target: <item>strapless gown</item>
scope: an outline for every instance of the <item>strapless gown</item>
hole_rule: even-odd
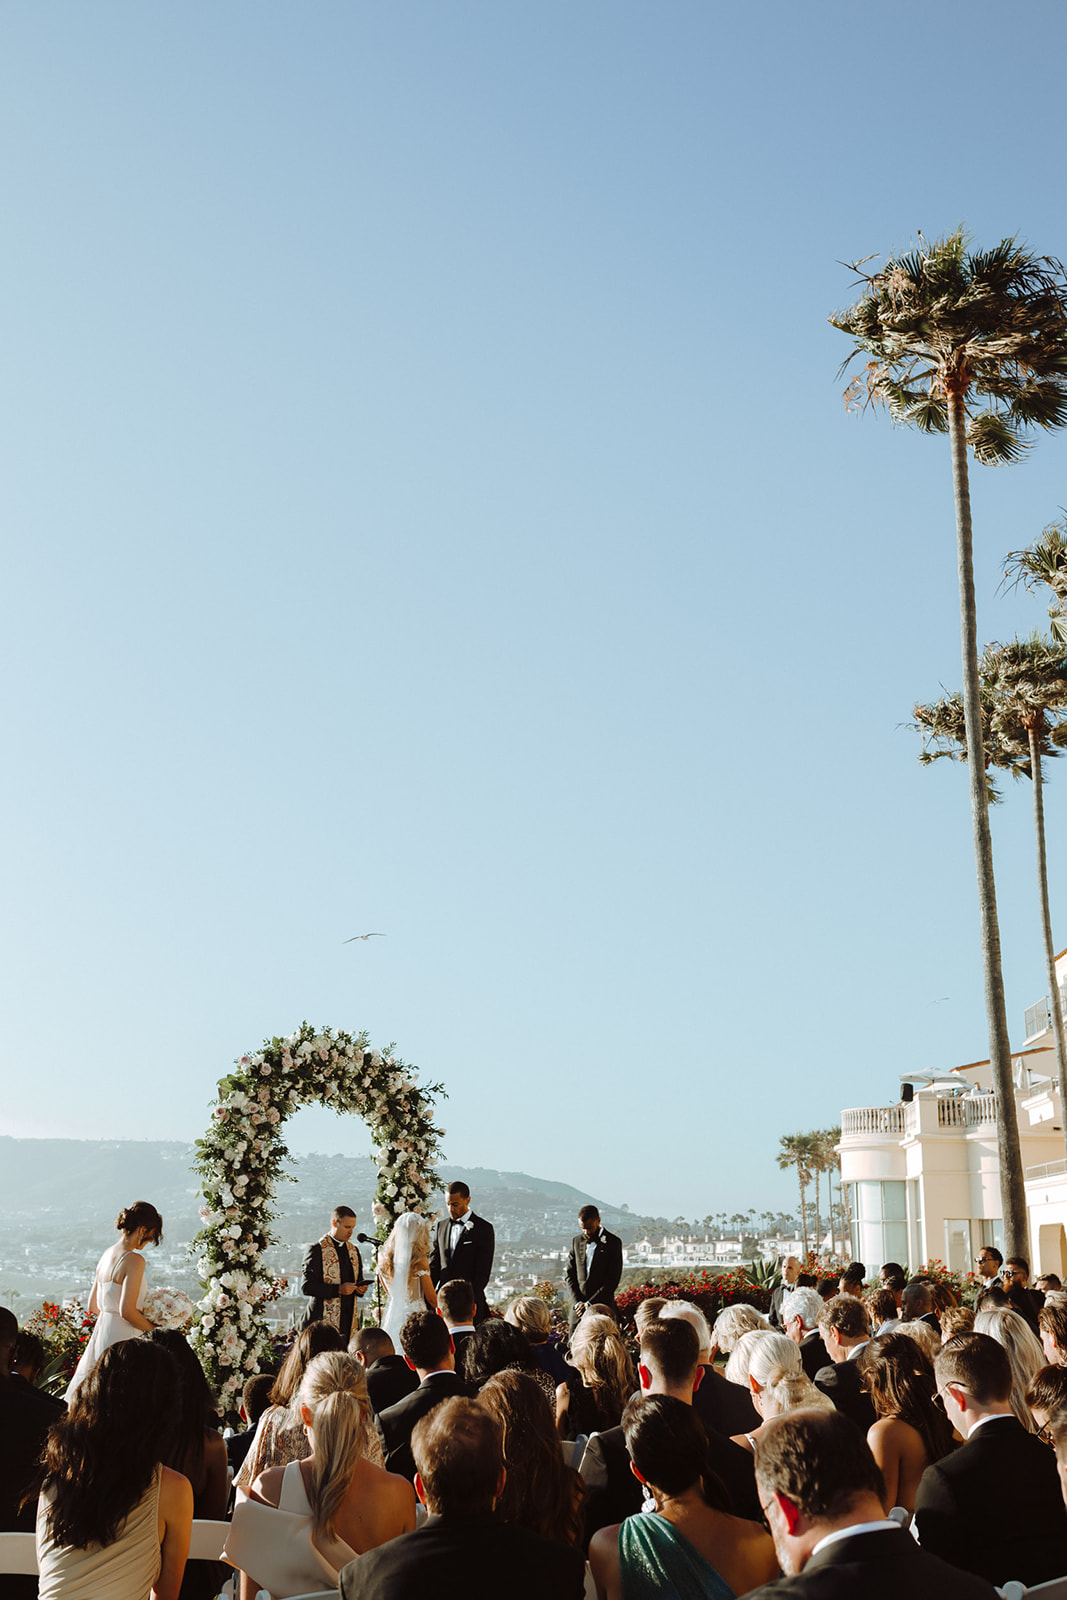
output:
[[[40,1600],[148,1600],[161,1568],[158,1508],[162,1469],[157,1467],[146,1493],[130,1511],[113,1542],[107,1546],[91,1545],[83,1549],[53,1545],[47,1528],[48,1499],[44,1494],[39,1498],[36,1535]]]
[[[101,1282],[98,1269],[96,1281],[97,1297],[100,1313],[89,1340],[64,1396],[68,1405],[79,1386],[93,1369],[107,1348],[126,1339],[142,1337],[142,1330],[134,1326],[122,1317],[120,1310],[123,1285],[110,1278]],[[147,1272],[142,1278],[135,1306],[140,1310],[146,1293],[147,1277]]]

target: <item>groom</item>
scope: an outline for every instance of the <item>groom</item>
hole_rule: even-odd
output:
[[[431,1278],[435,1288],[451,1279],[467,1279],[474,1292],[476,1305],[475,1322],[480,1323],[489,1316],[484,1290],[491,1274],[495,1247],[495,1234],[491,1224],[470,1211],[470,1190],[466,1182],[456,1181],[449,1185],[446,1195],[449,1217],[438,1221],[430,1259]]]
[[[312,1299],[301,1325],[305,1327],[314,1321],[322,1320],[330,1323],[347,1343],[352,1333],[356,1301],[367,1292],[359,1250],[349,1244],[357,1219],[355,1211],[340,1204],[333,1210],[330,1231],[309,1248],[303,1264],[302,1292]]]

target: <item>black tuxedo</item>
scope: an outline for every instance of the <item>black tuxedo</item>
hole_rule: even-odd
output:
[[[772,1291],[769,1319],[774,1328],[781,1329],[781,1307],[784,1296],[795,1288],[802,1287],[816,1287],[816,1279],[810,1275],[800,1274],[792,1285],[782,1283]]]
[[[604,1304],[615,1312],[615,1294],[623,1271],[623,1247],[620,1239],[602,1227],[590,1242],[583,1232],[573,1238],[566,1270],[566,1280],[576,1304]],[[586,1266],[587,1246],[594,1241],[594,1249],[588,1270]],[[572,1327],[577,1317],[572,1307],[571,1320]]]
[[[814,1332],[805,1334],[799,1346],[802,1366],[808,1378],[814,1382],[816,1375],[827,1365],[827,1354],[825,1345],[817,1328]]]
[[[925,1469],[916,1497],[916,1521],[922,1546],[962,1569],[978,1573],[1000,1587],[1014,1578],[1030,1586],[1067,1574],[1067,1510],[1063,1504],[1054,1452],[1011,1415],[982,1424],[957,1451]]]
[[[702,1381],[693,1393],[693,1407],[703,1422],[708,1433],[714,1432],[726,1437],[753,1431],[761,1425],[762,1420],[756,1411],[748,1388],[729,1381],[712,1366],[702,1366]]]
[[[368,1394],[373,1411],[378,1414],[391,1407],[415,1391],[419,1386],[418,1375],[409,1367],[403,1355],[392,1354],[380,1358],[365,1369]]]
[[[872,1401],[863,1387],[860,1372],[855,1360],[850,1358],[840,1363],[827,1363],[820,1368],[814,1380],[815,1385],[832,1400],[837,1410],[850,1418],[866,1433],[877,1419]]]
[[[585,1507],[585,1545],[597,1530],[624,1520],[641,1509],[643,1494],[642,1486],[632,1473],[623,1428],[619,1426],[590,1436],[579,1469],[586,1491]],[[726,1486],[734,1514],[760,1523],[762,1515],[754,1477],[754,1456],[722,1435],[708,1432],[710,1466]]]
[[[416,1423],[442,1401],[455,1395],[469,1394],[468,1387],[453,1370],[445,1370],[428,1374],[410,1394],[378,1414],[377,1422],[385,1453],[387,1470],[413,1480],[415,1475],[415,1464],[411,1449],[411,1435]]]
[[[897,1529],[863,1533],[836,1541],[811,1557],[800,1574],[775,1580],[749,1593],[748,1600],[875,1600],[995,1600],[996,1592],[990,1583],[959,1570],[917,1545],[910,1533]]]
[[[324,1318],[324,1304],[327,1300],[340,1298],[340,1335],[347,1341],[351,1335],[359,1295],[340,1296],[340,1284],[352,1283],[362,1286],[365,1282],[359,1249],[354,1244],[334,1240],[338,1256],[340,1283],[326,1283],[323,1273],[323,1252],[321,1242],[317,1241],[310,1246],[303,1262],[301,1292],[310,1297],[311,1302],[302,1320],[302,1328]]]
[[[422,1526],[363,1554],[341,1569],[340,1590],[343,1600],[477,1600],[495,1595],[514,1600],[583,1600],[585,1567],[579,1551],[546,1540],[518,1524],[503,1524],[492,1516],[430,1516]]]
[[[445,1217],[437,1223],[430,1259],[431,1278],[435,1288],[451,1279],[464,1279],[470,1283],[476,1298],[476,1321],[484,1320],[489,1314],[484,1291],[491,1275],[495,1248],[495,1233],[491,1224],[468,1210],[462,1221],[466,1225],[453,1256],[450,1246],[453,1223],[451,1217]]]

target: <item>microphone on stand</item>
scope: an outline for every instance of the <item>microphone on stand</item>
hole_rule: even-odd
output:
[[[376,1248],[380,1247],[380,1241],[376,1238],[363,1233],[359,1233],[355,1236],[359,1242],[371,1244]]]

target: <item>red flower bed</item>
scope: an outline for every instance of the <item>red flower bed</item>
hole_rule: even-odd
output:
[[[751,1281],[744,1269],[736,1269],[728,1273],[712,1275],[706,1270],[687,1274],[677,1279],[658,1283],[650,1282],[633,1286],[618,1293],[615,1298],[621,1324],[626,1328],[632,1327],[636,1309],[644,1301],[651,1298],[688,1301],[698,1306],[711,1324],[725,1306],[737,1303],[749,1304],[765,1313],[770,1307],[770,1291]]]

